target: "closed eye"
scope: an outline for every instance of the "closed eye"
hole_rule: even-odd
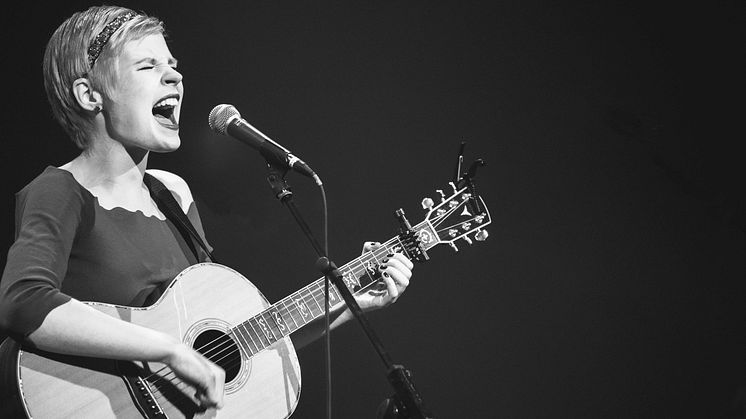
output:
[[[172,69],[176,71],[177,67],[176,65],[171,65],[167,64],[163,63],[165,64],[149,65],[143,66],[138,68],[138,70],[150,70],[160,66],[168,66]]]

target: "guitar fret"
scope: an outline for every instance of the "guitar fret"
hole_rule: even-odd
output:
[[[333,283],[329,283],[329,299],[328,303],[330,310],[338,304],[341,300],[337,290]],[[317,285],[318,299],[319,301],[323,301],[326,299],[325,294],[325,280],[326,279],[322,278],[314,284]],[[314,292],[314,297],[316,296],[316,292]]]
[[[244,324],[244,329],[249,338],[254,346],[256,347],[256,351],[257,353],[261,351],[264,347],[258,344],[262,342],[257,343],[256,332],[255,332],[248,319]]]
[[[274,337],[274,342],[280,339],[284,336],[281,329],[274,316],[273,312],[276,312],[272,306],[270,308],[261,314],[267,324]]]
[[[365,275],[361,275],[358,282],[360,283],[362,288],[363,288],[377,280],[374,276],[371,275],[371,271],[375,271],[376,267],[369,261],[365,262],[359,258],[360,262],[360,266],[361,266]],[[363,277],[367,275],[367,279]],[[365,285],[362,281],[366,281]]]
[[[278,339],[274,335],[264,316],[264,313],[261,313],[255,317],[256,321],[260,328],[270,345]]]
[[[240,331],[236,328],[231,329],[231,333],[234,338],[239,345],[239,346],[247,356],[253,355],[253,353],[250,347],[243,337],[242,338]]]
[[[296,330],[300,328],[300,327],[295,320],[286,302],[287,298],[285,298],[281,300],[282,303],[285,308],[282,312],[283,314],[289,316],[292,322],[295,326],[295,328],[291,332]],[[289,325],[289,324],[286,320],[285,323]]]
[[[313,283],[315,289],[311,292],[315,302],[316,300],[320,310],[320,316],[323,316],[325,312],[325,308],[322,307],[323,303],[325,299],[324,283],[322,279],[321,281],[317,281]]]
[[[303,298],[297,291],[294,295],[293,302],[300,315],[300,319],[303,320],[304,326],[309,321],[313,319],[312,315]]]
[[[379,265],[381,264],[374,251],[371,251],[367,253],[372,256],[373,259],[375,259],[376,264]]]
[[[329,297],[328,304],[330,309],[336,306],[340,301],[340,297],[336,288],[333,283],[329,283]],[[321,301],[325,300],[325,285],[326,281],[324,277],[318,281],[319,287],[321,294]]]
[[[261,350],[265,349],[270,343],[266,339],[261,331],[256,331],[261,329],[257,323],[256,327],[253,323],[252,325],[252,319],[255,323],[255,318],[252,318],[247,321],[250,326],[251,326],[253,331],[254,331],[254,336],[259,343],[261,344],[260,349]]]
[[[249,342],[253,345],[256,350],[252,350],[253,353],[257,353],[261,350],[252,337],[250,332],[246,327],[246,323],[248,322],[245,322],[240,325],[238,329],[242,336],[244,336],[244,340],[248,343]],[[248,336],[249,339],[247,341],[245,336]]]
[[[333,282],[329,284],[328,302],[325,294],[326,278],[321,278],[279,301],[262,312],[247,320],[232,329],[234,338],[238,343],[240,349],[252,356],[324,314],[323,302],[327,301],[330,310],[344,303],[340,290]],[[354,295],[380,280],[379,269],[382,260],[390,253],[402,252],[409,255],[398,236],[397,236],[384,243],[381,247],[365,253],[354,260],[339,268],[344,284]]]
[[[321,314],[324,313],[324,309],[321,306],[321,305],[316,298],[314,294],[314,292],[311,288],[311,286],[316,285],[318,289],[318,284],[316,283],[312,283],[307,286],[306,289],[309,290],[308,294],[314,302],[319,311],[318,315],[314,315],[314,317],[316,317]]]
[[[353,293],[360,289],[361,285],[356,274],[353,269],[343,267],[341,273],[342,271],[342,278],[344,283],[349,290]]]
[[[337,287],[330,283],[329,286],[329,301],[330,307],[333,307],[340,303],[342,299],[337,288]]]
[[[279,310],[274,306],[267,312],[270,317],[270,319],[274,325],[275,330],[276,330],[280,337],[284,337],[290,333],[289,327],[286,325],[284,320],[281,315]]]
[[[404,245],[398,235],[397,237],[396,235],[395,240],[398,243],[394,250],[397,252],[402,252],[407,258],[412,259],[412,256]]]

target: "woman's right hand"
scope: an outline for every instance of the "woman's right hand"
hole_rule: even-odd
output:
[[[201,354],[172,336],[155,330],[121,320],[99,311],[73,298],[69,301],[53,309],[48,313],[41,326],[29,335],[29,340],[41,350],[71,355],[149,362],[160,362],[168,365],[179,378],[196,389],[195,397],[203,408],[220,408],[223,404],[225,373],[223,369],[211,362]]]
[[[195,396],[203,408],[221,408],[223,405],[223,401],[225,378],[225,373],[223,369],[203,356],[203,355],[191,348],[181,343],[174,345],[174,350],[164,361],[174,372],[178,377],[196,389]]]

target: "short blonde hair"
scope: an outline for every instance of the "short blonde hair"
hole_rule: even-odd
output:
[[[118,17],[134,11],[126,8],[114,6],[97,6],[74,14],[61,24],[50,38],[45,51],[43,63],[44,85],[54,116],[78,148],[85,150],[89,145],[88,134],[94,115],[80,107],[73,94],[72,87],[75,80],[84,77],[88,78],[92,87],[109,96],[116,84],[117,74],[113,62],[120,54],[124,45],[128,42],[141,39],[146,36],[156,34],[166,35],[163,24],[159,19],[140,13],[123,24],[114,32],[106,43],[92,66],[89,64],[88,49],[94,40],[108,24]]]

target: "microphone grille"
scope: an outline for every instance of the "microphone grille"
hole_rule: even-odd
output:
[[[234,106],[226,104],[221,104],[214,107],[209,114],[208,121],[210,128],[216,133],[224,135],[226,134],[227,124],[230,119],[235,116],[240,118],[240,114]]]

